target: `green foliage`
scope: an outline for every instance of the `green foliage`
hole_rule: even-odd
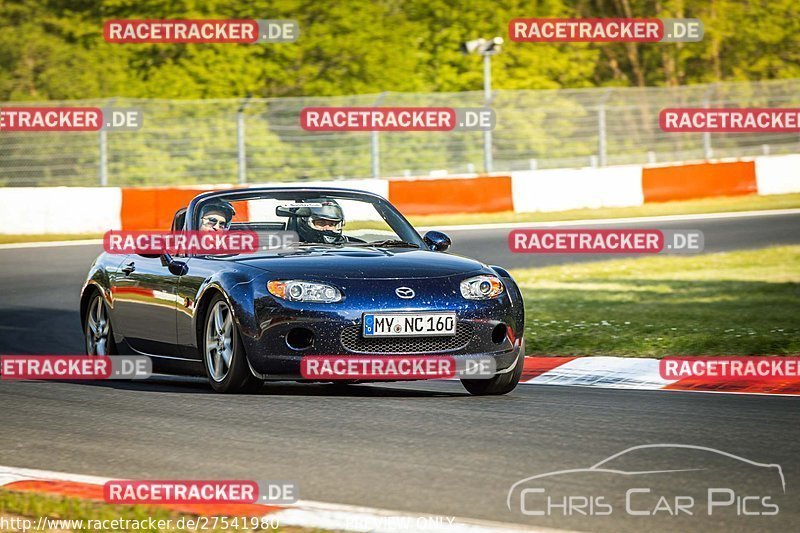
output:
[[[105,0],[100,2],[72,0],[3,0],[0,12],[0,101],[109,98],[221,98],[234,97],[317,96],[395,92],[450,92],[480,90],[482,77],[479,56],[463,56],[457,48],[462,41],[479,37],[507,36],[508,21],[516,17],[586,16],[695,17],[704,21],[706,38],[700,43],[648,44],[552,44],[507,42],[503,52],[493,60],[494,86],[499,89],[549,89],[571,87],[635,85],[673,85],[715,81],[800,77],[800,4],[795,0],[752,2],[741,0],[548,0],[496,0],[492,2],[477,0],[261,0],[245,3],[228,0]],[[102,38],[103,21],[116,18],[297,18],[302,34],[296,43],[245,45],[217,44],[108,44]]]
[[[530,158],[544,159],[544,165],[585,165],[596,151],[597,101],[605,92],[587,93],[562,89],[628,86],[674,86],[721,81],[800,78],[800,3],[796,0],[532,0],[255,0],[0,0],[0,102],[82,100],[88,105],[142,105],[147,126],[136,135],[115,132],[108,135],[109,184],[228,183],[236,181],[236,132],[238,99],[253,96],[245,116],[248,178],[250,182],[370,176],[370,134],[310,134],[298,131],[297,115],[304,105],[337,105],[317,97],[342,97],[340,105],[451,106],[483,106],[481,57],[459,52],[461,41],[499,36],[506,40],[502,53],[492,58],[494,101],[498,122],[493,145],[495,160],[509,168],[528,168]],[[626,17],[701,18],[706,31],[703,42],[659,44],[516,43],[508,41],[508,21],[522,17],[582,17]],[[97,134],[19,134],[0,135],[0,185],[95,184],[99,163]],[[102,39],[103,22],[113,19],[245,19],[297,19],[301,37],[292,44],[111,44]],[[382,176],[438,169],[460,172],[483,168],[480,133],[466,132],[452,134],[400,133],[379,136]],[[693,148],[657,136],[655,117],[663,102],[632,91],[609,100],[607,151],[614,165],[642,161],[646,149],[684,158]],[[747,86],[717,97],[732,103],[755,104]],[[770,99],[768,88],[761,88],[759,106],[795,105],[780,93]],[[715,147],[719,154],[737,150],[736,137],[716,136]],[[181,101],[190,99],[204,100],[193,107]]]

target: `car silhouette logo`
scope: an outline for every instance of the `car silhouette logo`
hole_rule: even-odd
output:
[[[414,290],[408,287],[398,287],[395,291],[396,295],[401,298],[405,299],[409,299],[414,298],[415,294]]]
[[[523,494],[530,488],[525,488],[526,484],[548,478],[586,473],[603,473],[612,475],[633,476],[641,476],[676,473],[706,471],[706,467],[693,468],[688,465],[684,468],[674,469],[647,468],[643,470],[621,469],[615,466],[615,462],[620,458],[640,450],[651,450],[666,449],[672,452],[678,449],[690,450],[696,452],[705,452],[730,459],[739,463],[748,464],[774,474],[780,482],[781,492],[786,495],[786,482],[781,465],[756,462],[724,451],[713,448],[686,444],[645,444],[631,447],[614,454],[587,468],[576,468],[549,472],[532,476],[518,481],[511,486],[507,495],[507,506],[510,511],[515,508],[511,501],[517,501],[520,497],[515,494]]]

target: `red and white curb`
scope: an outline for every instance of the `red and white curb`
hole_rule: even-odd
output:
[[[634,358],[601,356],[585,357],[526,357],[521,383],[525,384],[575,386],[643,390],[674,390],[755,394],[800,395],[800,380],[789,379],[779,382],[771,381],[767,382],[747,380],[707,380],[688,378],[672,380],[662,378],[659,369],[659,360],[652,358]]]
[[[182,513],[203,516],[255,516],[268,517],[272,523],[289,526],[344,531],[384,533],[433,532],[458,533],[518,533],[522,531],[554,532],[563,530],[549,529],[447,516],[403,512],[372,508],[300,500],[296,504],[285,506],[254,504],[186,504],[152,505],[156,507],[168,508]],[[5,466],[0,466],[0,487],[9,490],[39,493],[103,501],[103,484],[112,480],[108,478]]]

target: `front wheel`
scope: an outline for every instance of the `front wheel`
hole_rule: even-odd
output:
[[[204,325],[203,344],[204,364],[210,385],[216,392],[225,393],[234,393],[255,392],[263,384],[252,373],[246,360],[246,356],[242,342],[229,305],[222,295],[216,295],[209,304]]]
[[[462,379],[461,381],[466,390],[471,394],[476,396],[485,395],[503,395],[508,393],[515,389],[519,382],[524,368],[524,342],[520,349],[515,368],[511,371],[503,374],[498,374],[489,379]]]
[[[116,346],[113,339],[112,330],[108,312],[102,295],[97,291],[90,301],[86,309],[84,319],[84,327],[85,349],[87,355],[101,356],[116,355]]]

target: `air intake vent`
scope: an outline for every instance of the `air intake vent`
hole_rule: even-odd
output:
[[[465,348],[470,342],[472,335],[472,326],[467,323],[458,323],[455,336],[401,337],[387,337],[365,338],[361,335],[361,326],[351,326],[344,329],[341,335],[341,341],[344,348],[351,352],[369,354],[412,354],[439,353],[459,350]]]

